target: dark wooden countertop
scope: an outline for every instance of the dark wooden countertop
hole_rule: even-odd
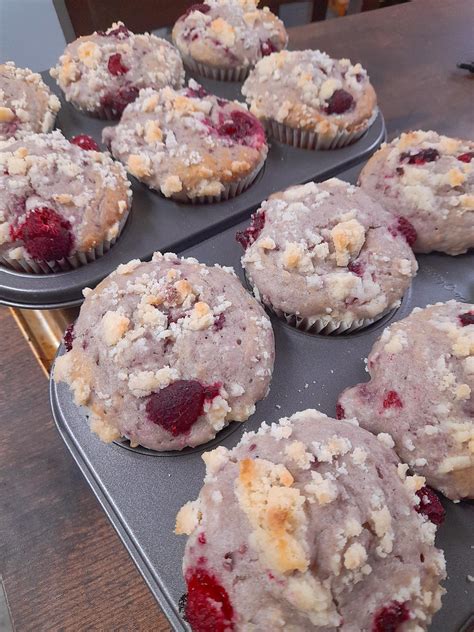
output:
[[[48,403],[47,382],[8,310],[0,307],[0,330],[2,345],[0,378],[0,568],[16,632],[64,630],[145,630],[161,632],[170,628],[60,439],[54,427]],[[320,48],[335,57],[349,57],[367,68],[377,92],[390,137],[410,128],[434,129],[447,134],[474,138],[474,77],[456,68],[456,62],[473,59],[474,0],[415,0],[408,4],[340,19],[317,23],[290,30],[292,48]]]

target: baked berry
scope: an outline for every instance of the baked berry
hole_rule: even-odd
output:
[[[432,162],[438,160],[440,156],[439,151],[434,148],[426,148],[428,149],[423,149],[413,155],[409,152],[403,152],[400,156],[400,161],[407,161],[408,164],[423,165],[428,162]]]
[[[265,223],[265,213],[266,212],[263,211],[252,214],[250,224],[244,231],[238,231],[236,234],[236,239],[242,246],[245,250],[257,239],[264,227]]]
[[[439,526],[443,523],[445,516],[445,511],[436,493],[430,488],[425,486],[416,492],[416,494],[420,500],[419,504],[415,506],[416,511],[426,516],[430,521]]]
[[[463,327],[465,326],[472,325],[474,324],[474,311],[472,310],[459,315],[458,318],[460,322]]]
[[[213,325],[213,330],[215,331],[221,331],[225,323],[225,315],[226,314],[222,313],[220,314],[219,314],[215,321]]]
[[[397,225],[389,229],[393,236],[402,235],[406,240],[409,246],[413,246],[416,241],[418,236],[416,230],[409,220],[403,217],[399,217],[397,220]]]
[[[117,93],[105,95],[101,98],[101,106],[104,108],[109,110],[113,118],[119,118],[128,104],[134,101],[138,96],[139,90],[132,86],[120,88]]]
[[[71,323],[66,329],[63,336],[63,342],[67,352],[71,351],[74,339],[74,323]]]
[[[120,53],[115,53],[110,56],[108,60],[108,70],[112,75],[116,76],[120,76],[126,74],[129,70],[129,68],[125,66],[122,62],[122,57]]]
[[[186,574],[186,582],[188,591],[185,612],[186,618],[194,632],[228,632],[234,628],[233,621],[233,609],[227,592],[220,584],[215,576],[202,569],[197,569]]]
[[[186,91],[186,96],[190,98],[204,98],[209,94],[204,88],[204,87],[199,85],[198,88],[188,88]]]
[[[457,161],[458,160],[465,163],[470,163],[471,161],[474,157],[474,152],[467,152],[457,157]]]
[[[359,261],[351,261],[353,262],[349,262],[348,267],[347,265],[349,271],[353,273],[357,276],[362,277],[364,273],[365,267],[363,262]]]
[[[78,135],[71,138],[70,142],[80,147],[81,149],[89,151],[89,150],[96,151],[100,151],[99,147],[95,140],[91,136],[84,134]]]
[[[228,137],[233,141],[239,144],[259,148],[265,141],[265,132],[260,122],[253,115],[237,110],[233,110],[229,115],[221,113],[220,118],[220,123],[217,129],[218,136]]]
[[[219,384],[208,386],[202,385],[198,380],[179,380],[150,395],[145,408],[150,421],[162,427],[174,436],[187,433],[204,411],[204,405],[206,401],[212,401],[219,393]]]
[[[102,36],[109,37],[114,37],[120,39],[125,39],[130,37],[131,33],[125,25],[121,24],[121,25],[111,31],[107,33],[104,31],[99,31],[98,34]]]
[[[262,55],[263,56],[267,56],[274,52],[278,50],[270,39],[263,41],[260,46]]]
[[[340,420],[345,418],[345,411],[343,406],[339,403],[337,403],[336,406],[336,419]]]
[[[410,614],[405,603],[401,603],[397,601],[392,601],[391,603],[383,607],[377,611],[374,617],[372,625],[372,632],[396,632],[400,625],[410,619]]]
[[[327,102],[325,110],[326,114],[342,114],[348,111],[354,107],[355,101],[351,94],[346,91],[342,89],[337,89],[332,95]]]
[[[383,401],[383,409],[394,408],[402,408],[403,404],[399,396],[396,391],[392,390],[387,392]]]
[[[26,250],[33,259],[39,261],[54,261],[63,259],[69,255],[73,246],[73,236],[70,230],[72,225],[52,209],[47,207],[37,207],[30,211],[23,222],[18,227],[10,226],[10,234],[13,241],[21,240]]]

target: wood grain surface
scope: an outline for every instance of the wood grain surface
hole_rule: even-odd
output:
[[[7,309],[0,307],[0,332],[2,343],[0,375],[0,567],[16,632],[104,630],[145,631],[161,632],[170,629],[167,623],[61,441],[53,425],[48,403],[47,382]],[[391,137],[411,128],[435,129],[444,133],[474,138],[474,77],[456,69],[456,62],[473,58],[474,0],[415,0],[410,3],[364,14],[313,24],[289,31],[292,48],[320,48],[332,55],[359,61],[369,70]]]

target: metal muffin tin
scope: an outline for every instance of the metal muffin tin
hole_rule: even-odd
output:
[[[149,259],[154,251],[179,251],[203,240],[248,217],[261,201],[276,190],[311,180],[324,180],[368,158],[386,137],[383,116],[379,113],[367,133],[353,145],[341,149],[322,151],[300,150],[272,141],[265,165],[253,184],[242,194],[231,200],[214,204],[198,205],[179,203],[169,200],[132,178],[133,202],[131,213],[119,239],[110,251],[98,260],[71,271],[45,275],[20,273],[0,266],[0,304],[23,308],[44,309],[72,307],[82,303],[82,288],[95,286],[121,263],[137,258]],[[47,73],[43,73],[43,79],[60,98],[62,106],[57,119],[57,126],[67,138],[82,133],[90,134],[100,144],[102,128],[114,122],[103,121],[81,114],[65,101],[59,89]],[[229,99],[243,100],[239,84],[198,78],[199,82],[210,92]]]
[[[162,453],[130,448],[126,442],[105,445],[89,430],[85,412],[73,403],[70,390],[65,384],[50,383],[51,403],[56,423],[62,437],[175,631],[184,631],[189,629],[180,616],[178,603],[186,588],[180,571],[186,538],[173,535],[175,514],[186,501],[196,498],[202,485],[204,466],[201,457],[202,452],[218,444],[231,448],[237,444],[245,430],[256,430],[263,420],[272,421],[312,406],[334,417],[337,397],[345,387],[367,380],[364,362],[373,344],[388,323],[406,317],[414,307],[451,299],[474,302],[473,253],[456,257],[429,255],[419,256],[420,269],[398,310],[366,329],[356,333],[330,337],[299,332],[272,316],[276,342],[276,362],[269,396],[257,405],[257,411],[246,424],[234,423],[220,433],[214,441],[205,446],[176,453]],[[474,571],[473,536],[474,508],[471,502],[455,503],[443,500],[447,513],[445,522],[438,531],[437,543],[446,553],[448,576],[442,610],[434,618],[430,632],[471,632],[474,628],[474,584],[467,579]],[[202,262],[233,266],[244,283],[244,276],[240,265],[241,247],[235,242],[235,232],[249,223],[243,222],[181,252],[182,256],[194,256]]]

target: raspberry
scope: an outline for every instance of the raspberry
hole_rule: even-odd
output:
[[[410,619],[410,614],[406,606],[406,603],[401,603],[393,600],[390,604],[379,609],[375,614],[372,625],[372,632],[395,632],[401,624]]]
[[[228,137],[239,144],[250,146],[257,148],[261,146],[265,141],[265,133],[263,127],[256,117],[248,113],[237,110],[233,110],[229,115],[220,113],[220,123],[216,130],[219,136]]]
[[[474,157],[474,152],[467,152],[457,157],[457,160],[461,161],[465,163],[470,163],[471,161]]]
[[[215,576],[202,569],[197,569],[192,572],[188,572],[186,576],[186,582],[188,590],[185,612],[187,620],[194,632],[228,632],[234,629],[233,620],[233,608],[226,590],[221,586]]]
[[[205,98],[209,93],[200,85],[197,86],[199,87],[195,89],[193,88],[188,88],[186,91],[186,96],[190,98]]]
[[[109,37],[115,37],[119,39],[124,39],[128,38],[133,34],[128,30],[126,26],[122,24],[118,27],[107,33],[104,31],[98,31],[97,34],[102,36]]]
[[[200,4],[194,4],[189,7],[180,19],[183,19],[192,13],[192,12],[197,11],[202,13],[205,14],[209,12],[211,7],[208,5],[204,3]]]
[[[349,271],[353,273],[357,276],[362,277],[364,273],[365,266],[364,266],[363,262],[359,261],[355,261],[353,262],[349,262],[348,266],[347,266]]]
[[[102,97],[100,101],[102,107],[111,110],[111,115],[115,118],[119,118],[127,105],[135,100],[138,96],[139,90],[132,86],[120,88],[116,94],[109,94]]]
[[[116,76],[120,76],[125,74],[128,72],[129,68],[125,66],[122,62],[122,58],[120,53],[115,53],[110,56],[108,60],[108,70],[112,75]]]
[[[236,234],[236,239],[242,246],[245,250],[257,239],[264,227],[265,223],[265,211],[260,211],[262,212],[257,212],[251,215],[250,226],[243,231],[238,231]]]
[[[472,310],[459,315],[458,314],[458,318],[460,322],[462,327],[466,326],[474,324],[474,310]]]
[[[343,406],[339,403],[337,403],[336,406],[336,419],[340,420],[345,418],[345,410]]]
[[[70,142],[78,146],[84,150],[88,150],[99,151],[99,147],[96,142],[91,136],[84,134],[78,135],[71,138]]]
[[[432,162],[439,159],[440,155],[437,149],[433,148],[426,148],[428,149],[423,149],[413,155],[409,152],[405,152],[400,155],[400,161],[408,160],[408,164],[423,165],[428,162]]]
[[[262,55],[263,56],[267,56],[271,54],[272,53],[277,51],[277,49],[273,43],[270,39],[268,39],[262,42],[261,43],[260,47]]]
[[[392,408],[402,408],[403,406],[402,402],[399,396],[396,391],[391,390],[387,392],[387,393],[383,401],[383,409]]]
[[[409,220],[403,217],[399,217],[397,221],[397,225],[388,229],[393,236],[397,236],[397,234],[401,234],[406,240],[411,248],[416,241],[417,237],[417,232]]]
[[[74,323],[71,323],[66,329],[63,336],[63,342],[67,352],[71,351],[74,339]]]
[[[325,110],[326,114],[341,114],[353,108],[355,101],[351,94],[346,91],[342,89],[337,89],[328,100]]]
[[[213,325],[213,330],[216,331],[222,330],[223,327],[225,322],[225,315],[224,313],[220,313],[216,319]]]
[[[17,227],[10,227],[10,234],[13,240],[22,240],[25,248],[32,258],[39,261],[50,261],[62,259],[70,254],[73,246],[73,236],[70,230],[72,225],[52,209],[47,207],[37,207],[30,211],[23,222]]]
[[[436,493],[431,488],[424,486],[416,492],[416,494],[420,500],[419,504],[415,506],[416,511],[424,515],[433,523],[438,526],[443,523],[445,516],[445,511]]]
[[[154,423],[162,427],[174,436],[178,436],[189,432],[192,426],[203,413],[203,408],[206,401],[210,401],[218,396],[220,385],[205,386],[196,380],[179,380],[150,395],[146,407],[148,418]]]

